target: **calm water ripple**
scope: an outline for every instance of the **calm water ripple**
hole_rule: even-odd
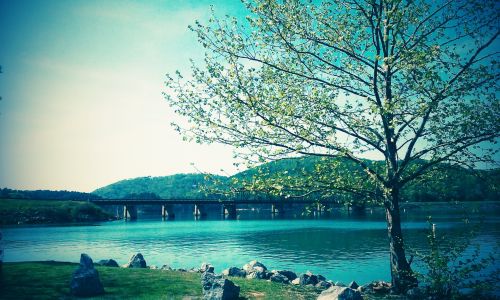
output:
[[[322,274],[335,281],[349,282],[354,279],[362,283],[377,279],[389,280],[390,276],[388,261],[388,247],[385,222],[381,213],[358,218],[337,216],[333,219],[321,220],[316,219],[272,220],[206,220],[202,221],[180,220],[164,222],[157,219],[153,220],[140,219],[136,222],[119,221],[86,226],[14,227],[4,229],[5,261],[38,261],[43,260],[78,261],[80,252],[88,253],[95,261],[111,257],[124,265],[133,253],[142,252],[149,265],[169,265],[175,268],[199,267],[202,262],[211,262],[218,272],[230,266],[241,266],[251,260],[258,259],[271,269],[289,269],[299,272],[311,271]],[[427,224],[425,220],[426,212],[419,212],[419,218],[412,215],[405,216],[403,227],[408,248],[419,250],[426,249]],[[486,225],[474,241],[482,246],[483,251],[494,251],[500,236],[498,206],[486,220]],[[463,236],[463,226],[456,215],[445,215],[439,210],[432,212],[439,231],[453,238]]]

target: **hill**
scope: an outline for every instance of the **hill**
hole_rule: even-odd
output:
[[[123,180],[98,189],[92,193],[102,198],[149,198],[153,197],[166,198],[204,198],[215,185],[219,189],[228,189],[232,187],[239,187],[250,182],[255,182],[256,177],[268,183],[277,177],[286,175],[291,180],[296,180],[305,176],[319,180],[318,172],[324,171],[325,165],[329,166],[335,164],[336,176],[348,177],[352,180],[359,180],[352,174],[362,174],[362,170],[352,162],[344,160],[329,161],[325,164],[325,160],[317,157],[300,157],[279,160],[263,164],[257,167],[249,169],[229,177],[214,175],[192,174],[182,174],[160,177],[145,177]],[[438,171],[406,186],[403,192],[403,201],[467,201],[496,200],[500,199],[500,169],[490,170],[471,170],[455,166],[441,165]],[[366,160],[375,168],[380,167],[380,162]]]
[[[162,198],[166,199],[173,198],[187,198],[191,199],[204,198],[205,196],[203,189],[210,181],[206,175],[200,174],[175,174],[177,175],[158,177],[142,177],[131,179],[122,180],[104,187],[97,189],[92,193],[98,196],[105,198],[132,198],[136,199],[147,198]],[[225,177],[221,176],[211,175],[210,178],[218,178],[225,181]]]

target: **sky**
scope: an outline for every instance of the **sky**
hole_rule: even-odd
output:
[[[201,145],[182,141],[182,137],[170,126],[170,122],[179,120],[163,97],[165,74],[178,70],[189,73],[189,58],[200,59],[204,51],[196,41],[196,36],[187,27],[197,19],[201,21],[209,19],[211,3],[217,15],[226,14],[244,16],[246,12],[240,1],[232,0],[97,1],[89,0],[58,1],[54,0],[0,0],[0,64],[3,70],[0,79],[0,188],[71,190],[89,192],[118,180],[143,176],[162,176],[181,173],[207,172],[221,174],[231,174],[237,171],[231,147],[221,145]]]

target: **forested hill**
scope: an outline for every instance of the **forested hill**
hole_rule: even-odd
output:
[[[97,189],[93,193],[101,197],[106,198],[152,199],[157,198],[169,199],[174,198],[187,198],[189,199],[204,198],[205,194],[201,189],[210,181],[204,174],[176,174],[176,175],[160,177],[142,177],[131,179],[122,180],[104,187]],[[210,178],[217,178],[223,180],[228,179],[222,176],[210,175]]]
[[[284,172],[291,176],[301,176],[302,174],[314,172],[316,165],[320,162],[320,158],[312,157],[285,159],[268,163],[242,172],[230,177],[226,177],[214,175],[192,174],[180,174],[162,177],[145,177],[123,180],[98,189],[92,193],[104,198],[165,198],[205,198],[203,188],[212,185],[215,179],[218,183],[218,187],[233,184],[235,180],[240,182],[256,176],[265,179]],[[496,200],[500,199],[500,169],[493,170],[473,171],[458,167],[446,166],[439,171],[438,176],[421,180],[406,186],[403,192],[403,201],[469,201]],[[357,166],[348,161],[339,160],[340,168],[347,172],[356,170]],[[380,162],[375,161],[366,161],[376,167]]]

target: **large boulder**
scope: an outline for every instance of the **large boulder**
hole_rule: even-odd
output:
[[[306,272],[308,273],[301,274],[299,277],[299,284],[302,285],[315,285],[319,282],[318,277],[310,272]]]
[[[209,263],[204,263],[206,262],[202,263],[200,268],[199,271],[200,272],[202,273],[207,272],[214,273],[214,267]]]
[[[231,267],[222,271],[222,274],[226,276],[240,277],[244,277],[246,276],[246,272],[242,269],[235,267]]]
[[[110,267],[119,267],[119,265],[115,260],[111,259],[104,259],[106,260],[101,260],[97,262],[98,265]]]
[[[243,268],[247,274],[253,273],[256,270],[260,272],[267,271],[267,270],[266,266],[259,262],[255,260],[252,261],[244,265]]]
[[[70,285],[70,290],[72,295],[76,296],[80,296],[87,297],[100,295],[104,293],[104,289],[99,277],[99,275],[97,271],[94,267],[92,259],[86,254],[82,253],[80,260],[80,264],[77,270],[73,273]]]
[[[268,273],[265,271],[254,270],[254,271],[246,275],[246,278],[249,279],[267,279],[270,277],[270,273]]]
[[[360,292],[356,290],[347,287],[331,286],[331,287],[321,293],[317,299],[318,300],[363,300],[363,298]]]
[[[240,287],[236,285],[231,281],[220,276],[209,272],[206,272],[202,274],[201,278],[203,297],[204,300],[231,300],[239,298]]]
[[[292,281],[297,278],[297,274],[292,271],[286,270],[278,270],[276,271],[272,271],[272,273],[277,273],[282,275],[288,278],[289,281]]]
[[[243,269],[246,273],[246,278],[251,279],[268,279],[272,275],[271,274],[267,272],[267,267],[261,263],[255,260],[243,265]]]
[[[270,281],[275,282],[287,284],[289,283],[289,279],[287,277],[283,275],[278,273],[275,273],[270,277]]]
[[[145,260],[142,254],[141,253],[137,253],[137,254],[132,255],[129,261],[125,266],[127,268],[147,268],[147,265]]]

